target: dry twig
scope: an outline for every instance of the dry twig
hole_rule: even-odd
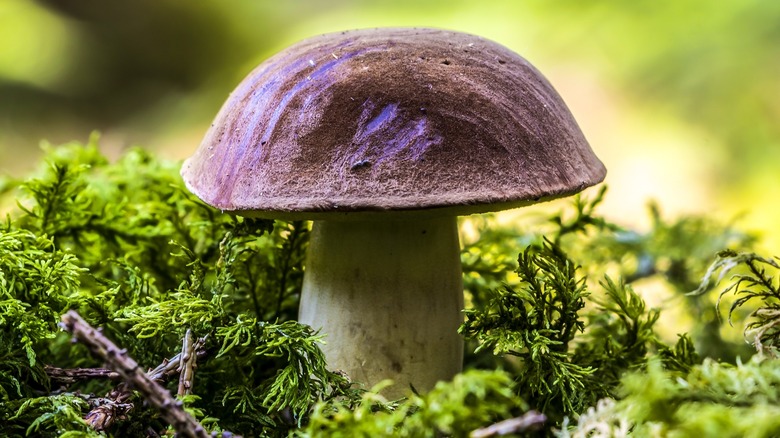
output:
[[[470,433],[470,438],[485,438],[513,434],[535,430],[542,426],[547,419],[544,415],[535,411],[530,411],[521,416],[505,420],[480,429],[475,430]]]
[[[60,368],[48,365],[44,365],[44,370],[45,372],[51,380],[60,384],[68,385],[81,380],[87,380],[95,378],[106,378],[112,380],[116,380],[120,379],[120,375],[112,370],[100,368],[74,368],[68,369]]]
[[[191,330],[188,329],[186,332],[181,352],[178,370],[179,374],[179,383],[177,395],[181,397],[182,396],[191,394],[194,378],[194,371],[197,366],[196,364],[195,343],[193,342]]]
[[[109,368],[117,372],[127,384],[142,394],[146,400],[160,412],[162,417],[180,433],[184,436],[196,438],[206,438],[210,436],[197,421],[184,410],[181,402],[174,399],[169,392],[151,377],[142,371],[137,363],[128,355],[126,350],[119,348],[85,321],[74,311],[68,311],[62,318],[63,325],[77,339],[86,345],[94,355],[105,361]],[[178,360],[174,365],[174,369],[178,367]]]

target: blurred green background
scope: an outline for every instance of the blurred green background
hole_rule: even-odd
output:
[[[610,189],[603,211],[619,223],[641,226],[647,216],[645,204],[651,199],[657,200],[668,216],[699,212],[727,222],[740,215],[739,225],[762,232],[771,254],[780,254],[777,225],[780,187],[780,20],[780,2],[755,0],[706,1],[702,0],[563,1],[357,1],[141,0],[127,1],[81,0],[0,0],[0,172],[23,176],[40,155],[39,142],[86,141],[91,130],[100,130],[107,155],[116,156],[129,146],[141,145],[178,160],[194,151],[211,120],[230,91],[260,61],[297,40],[328,31],[379,26],[431,26],[471,32],[502,43],[526,57],[548,77],[568,103],[595,150],[607,166]]]

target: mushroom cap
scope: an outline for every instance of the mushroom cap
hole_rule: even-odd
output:
[[[593,152],[563,100],[544,77],[525,59],[497,43],[473,35],[436,29],[384,28],[327,34],[300,41],[262,63],[240,83],[219,112],[196,153],[183,164],[182,175],[188,188],[205,202],[220,209],[238,214],[283,219],[316,219],[363,216],[390,211],[409,213],[466,214],[499,210],[573,194],[604,179],[606,169]]]

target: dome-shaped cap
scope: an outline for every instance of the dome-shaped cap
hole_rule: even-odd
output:
[[[360,212],[438,209],[456,214],[492,211],[571,194],[602,181],[606,171],[588,144],[567,107],[548,81],[523,58],[499,44],[472,35],[441,30],[404,28],[363,30],[323,35],[299,42],[262,63],[238,86],[221,109],[196,153],[183,165],[182,174],[188,187],[207,203],[223,210],[274,218],[321,218],[330,212]]]

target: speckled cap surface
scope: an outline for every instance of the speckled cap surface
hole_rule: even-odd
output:
[[[322,218],[331,213],[434,210],[457,214],[493,211],[572,194],[602,181],[607,170],[594,154],[564,102],[545,78],[523,58],[499,44],[473,35],[434,29],[399,28],[362,30],[322,35],[299,42],[262,63],[234,90],[214,120],[197,152],[183,164],[182,175],[188,188],[205,202],[226,211],[272,218]]]

